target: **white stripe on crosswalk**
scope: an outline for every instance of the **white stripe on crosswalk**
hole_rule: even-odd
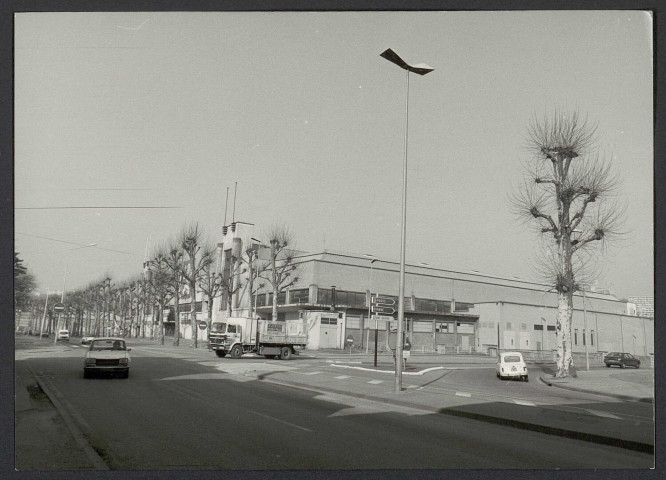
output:
[[[519,405],[536,407],[534,406],[536,406],[533,402],[522,400],[513,399],[513,402]]]
[[[383,383],[383,380],[372,380],[366,383],[373,384],[378,384]]]
[[[342,375],[334,377],[335,379],[342,380],[350,378],[349,376]]]
[[[456,392],[455,394],[456,396],[467,397],[471,397],[471,394],[467,392]]]

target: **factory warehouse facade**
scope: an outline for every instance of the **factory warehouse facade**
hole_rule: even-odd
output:
[[[557,296],[547,285],[518,279],[488,275],[477,272],[457,272],[424,264],[407,266],[405,280],[405,331],[410,340],[413,352],[467,352],[492,353],[498,349],[531,352],[535,355],[548,356],[555,350]],[[375,342],[374,329],[378,329],[378,351],[388,350],[395,321],[373,321],[369,312],[371,294],[395,300],[396,310],[399,274],[399,262],[370,256],[325,251],[315,254],[299,252],[294,255],[298,280],[286,290],[278,294],[278,321],[305,317],[308,321],[309,335],[308,349],[330,348],[341,349],[346,347],[346,339],[351,336],[355,348],[373,350]],[[654,318],[628,315],[631,310],[628,305],[608,293],[585,292],[585,296],[575,294],[572,324],[572,340],[574,353],[588,351],[599,356],[600,352],[621,351],[644,357],[654,353]],[[229,271],[230,251],[239,251],[254,241],[252,224],[237,222],[224,230],[218,246],[222,254],[221,269]],[[253,314],[271,319],[273,295],[265,286],[254,297]],[[247,315],[249,311],[249,293],[239,289],[234,298],[234,315]],[[225,318],[227,300],[219,297],[214,304],[214,318]],[[397,312],[387,316],[397,318]],[[259,258],[265,258],[260,249]]]

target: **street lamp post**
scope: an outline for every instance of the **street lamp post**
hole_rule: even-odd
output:
[[[395,386],[395,393],[402,392],[403,346],[404,299],[405,279],[406,224],[407,175],[408,146],[409,78],[409,73],[412,72],[422,76],[435,70],[426,64],[409,65],[393,51],[389,48],[383,52],[380,56],[393,63],[406,71],[406,105],[405,150],[403,170],[402,211],[401,245],[400,262],[399,294],[398,313],[398,325],[396,343]]]

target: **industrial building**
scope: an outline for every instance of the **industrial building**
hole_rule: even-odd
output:
[[[453,271],[424,264],[412,265],[406,266],[405,291],[405,330],[416,352],[491,352],[497,349],[513,349],[529,352],[534,356],[550,356],[555,348],[557,296],[548,285],[507,277],[488,275],[472,271],[467,272]],[[299,253],[293,258],[298,267],[298,281],[278,296],[278,319],[307,318],[309,326],[309,348],[345,348],[347,338],[352,336],[354,348],[374,350],[376,327],[378,350],[388,350],[394,321],[386,321],[387,317],[397,317],[397,312],[376,322],[371,318],[369,309],[371,294],[393,299],[397,308],[399,264],[393,260],[329,251],[317,253]],[[607,351],[622,351],[641,356],[654,354],[654,319],[629,314],[628,305],[608,293],[586,292],[584,296],[575,294],[572,327],[573,350],[598,356]],[[223,253],[221,268],[229,270],[230,251],[235,248],[238,252],[253,241],[253,224],[237,222],[224,229],[218,245]],[[254,313],[264,318],[271,318],[273,294],[265,288],[254,296]],[[234,300],[234,312],[240,316],[249,312],[249,292],[238,291]],[[226,298],[217,298],[214,304],[214,318],[225,318]]]

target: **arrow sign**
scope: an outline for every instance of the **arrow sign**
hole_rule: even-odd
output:
[[[371,312],[376,314],[380,314],[391,315],[395,313],[395,309],[393,307],[380,305],[375,305],[371,306]]]
[[[374,305],[381,305],[390,306],[395,305],[395,299],[388,297],[375,296],[371,296],[371,303]]]

